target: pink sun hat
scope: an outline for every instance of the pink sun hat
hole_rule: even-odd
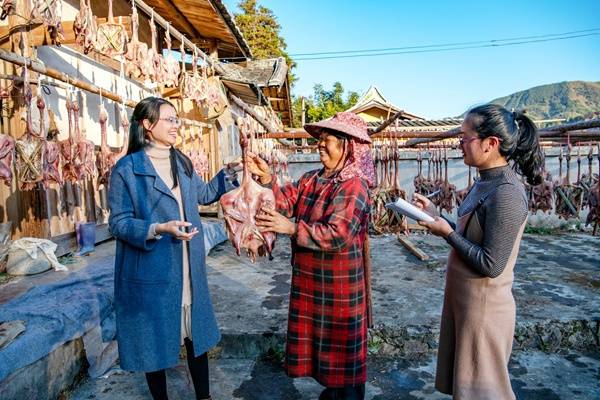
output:
[[[318,138],[322,132],[333,131],[356,139],[364,143],[371,143],[372,141],[368,133],[368,127],[364,120],[352,112],[338,112],[332,117],[328,119],[314,123],[305,124],[304,129],[313,137]]]

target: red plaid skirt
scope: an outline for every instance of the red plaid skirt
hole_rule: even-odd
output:
[[[339,387],[366,383],[367,331],[365,285],[363,271],[362,245],[354,245],[342,253],[334,253],[316,252],[300,248],[295,250],[291,289],[286,352],[286,372],[293,377],[310,376],[326,387]]]

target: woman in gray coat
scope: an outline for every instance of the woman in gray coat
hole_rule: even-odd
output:
[[[222,170],[207,184],[194,171],[191,161],[174,147],[181,122],[173,105],[162,98],[150,97],[139,102],[134,110],[130,126],[128,154],[119,161],[112,171],[109,188],[110,230],[117,240],[115,263],[115,304],[120,362],[121,367],[126,370],[145,372],[150,391],[154,399],[167,399],[167,391],[165,369],[177,365],[181,344],[186,346],[188,361],[197,399],[210,399],[208,380],[208,364],[207,351],[216,345],[220,338],[209,294],[206,274],[204,241],[198,206],[215,202],[238,182],[234,170]]]

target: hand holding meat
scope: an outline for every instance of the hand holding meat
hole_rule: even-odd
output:
[[[192,224],[185,221],[181,221],[173,220],[163,223],[157,224],[155,230],[156,234],[168,234],[172,236],[176,239],[185,241],[189,241],[200,231],[195,227],[188,233],[185,232],[185,228],[191,226]]]
[[[258,177],[260,183],[264,185],[270,183],[271,179],[271,172],[269,166],[266,161],[257,155],[251,152],[248,152],[246,162],[250,173]]]
[[[261,232],[272,232],[284,234],[293,235],[296,233],[296,224],[275,210],[264,207],[261,208],[261,212],[256,215],[257,225]]]

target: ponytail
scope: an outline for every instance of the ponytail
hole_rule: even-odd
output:
[[[492,136],[500,138],[499,153],[508,160],[513,162],[513,167],[517,173],[526,177],[528,183],[534,186],[542,182],[541,174],[544,156],[539,143],[537,128],[532,120],[521,111],[511,112],[498,104],[486,104],[471,109],[465,118],[471,125],[481,139]]]
[[[541,183],[542,179],[542,169],[544,161],[544,155],[539,143],[539,138],[536,127],[533,121],[522,112],[518,111],[513,112],[513,117],[518,128],[518,138],[516,147],[513,153],[506,158],[514,160],[514,168],[520,174],[526,177],[528,183],[532,185],[537,185]]]

